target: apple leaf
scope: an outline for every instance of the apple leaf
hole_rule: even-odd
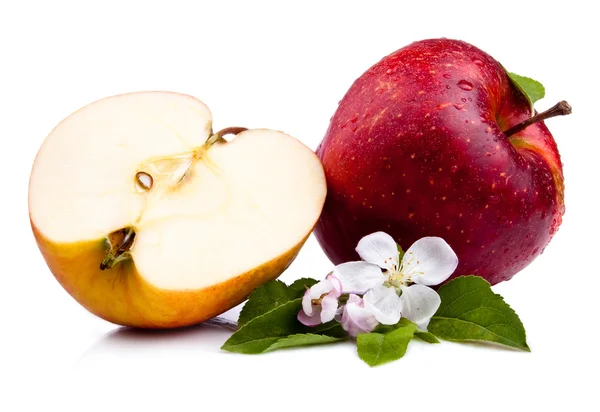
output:
[[[431,333],[422,331],[418,331],[417,333],[416,331],[414,337],[418,339],[427,343],[434,344],[440,343],[436,336]]]
[[[280,339],[269,347],[266,351],[271,351],[277,349],[287,348],[292,347],[312,345],[330,343],[343,340],[343,337],[338,337],[308,333],[304,334],[297,334],[288,336]]]
[[[277,306],[266,312],[249,320],[225,342],[221,349],[232,352],[251,354],[257,354],[280,347],[291,347],[294,342],[298,345],[306,345],[310,341],[316,343],[315,338],[296,338],[277,345],[279,341],[292,335],[307,334],[324,335],[335,339],[322,339],[317,343],[333,342],[344,338],[348,335],[336,321],[310,328],[303,325],[297,320],[297,315],[301,308],[301,297]]]
[[[534,115],[534,103],[541,99],[545,96],[545,89],[543,85],[539,82],[533,79],[513,73],[507,72],[509,77],[512,81],[515,86],[523,93],[530,103],[532,116]]]
[[[438,293],[441,298],[441,304],[438,310],[431,320],[428,327],[429,332],[440,338],[451,341],[483,341],[495,343],[526,351],[530,351],[526,341],[526,335],[524,327],[515,311],[505,302],[501,296],[493,292],[489,283],[481,277],[475,276],[461,276],[440,287]]]
[[[301,298],[307,288],[318,282],[316,280],[307,278],[297,280],[290,287],[278,280],[270,281],[254,290],[246,303],[242,309],[239,316],[238,323],[240,327],[252,319],[294,299]]]
[[[289,287],[289,294],[293,299],[297,298],[302,297],[307,289],[311,287],[319,281],[311,278],[302,278],[293,282]]]
[[[369,365],[374,366],[379,365],[402,358],[406,352],[408,344],[414,336],[418,326],[403,317],[398,324],[393,326],[386,326],[377,328],[375,332],[360,334],[357,337],[356,343],[359,357]]]

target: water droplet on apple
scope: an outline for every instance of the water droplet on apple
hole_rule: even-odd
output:
[[[474,64],[479,66],[483,66],[483,62],[481,60],[477,59],[473,60],[473,62]]]
[[[506,254],[510,251],[508,248],[507,248],[503,250],[503,253]]]
[[[465,98],[461,98],[462,103],[463,102],[467,102],[467,99]]]
[[[473,84],[465,80],[460,80],[457,84],[460,89],[467,91],[471,91],[473,88]]]
[[[351,124],[352,123],[356,123],[357,119],[358,121],[358,117],[357,115],[353,117],[350,119]]]
[[[534,249],[531,254],[533,256],[535,256],[539,250],[539,247],[538,247],[534,248]]]
[[[464,107],[464,105],[462,104],[454,104],[454,107],[458,110],[462,110]]]
[[[469,97],[468,100],[470,102],[472,102],[472,98]]]
[[[458,170],[458,166],[457,165],[453,165],[451,168],[451,172],[454,173]]]
[[[446,85],[446,89],[450,89],[450,85]]]
[[[501,198],[499,195],[490,195],[488,198],[488,202],[492,204],[498,204],[500,202]]]
[[[443,74],[443,77],[447,79],[450,79],[451,77],[451,75],[449,74]]]

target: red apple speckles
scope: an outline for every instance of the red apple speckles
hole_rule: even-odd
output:
[[[564,211],[562,166],[554,139],[542,121],[508,138],[503,132],[531,116],[529,102],[513,85],[498,62],[482,51],[464,42],[444,39],[416,42],[386,57],[357,79],[340,103],[317,153],[323,162],[328,182],[327,200],[315,234],[328,257],[336,264],[359,258],[354,249],[360,238],[370,233],[381,230],[391,234],[405,249],[422,236],[441,236],[448,242],[459,257],[459,266],[453,276],[472,274],[481,275],[493,284],[509,279],[542,252],[560,224]]]

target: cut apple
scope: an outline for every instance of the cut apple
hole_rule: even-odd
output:
[[[297,140],[281,132],[264,129],[226,129],[238,134],[227,142],[220,133],[212,134],[211,113],[203,103],[189,96],[164,92],[141,92],[107,98],[86,106],[60,123],[46,139],[36,158],[31,175],[29,194],[30,219],[37,242],[52,272],[67,291],[87,309],[107,320],[124,325],[153,328],[177,327],[197,323],[214,316],[240,303],[259,285],[280,275],[291,262],[312,230],[320,214],[326,196],[326,183],[321,163],[312,151]]]

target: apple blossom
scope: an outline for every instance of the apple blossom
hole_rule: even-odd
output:
[[[342,283],[342,293],[364,294],[364,306],[380,323],[389,325],[396,324],[402,316],[420,325],[426,325],[438,308],[441,301],[438,293],[429,287],[445,281],[454,271],[459,263],[455,253],[443,239],[438,237],[425,237],[417,240],[406,252],[399,263],[397,244],[391,236],[383,232],[377,232],[361,238],[356,249],[363,261],[340,264],[334,269],[333,274]]]
[[[298,314],[297,318],[303,324],[307,326],[314,326],[322,323],[326,323],[334,319],[338,309],[338,299],[341,295],[341,283],[336,277],[331,274],[322,281],[314,285],[305,292],[302,301],[302,309]]]

